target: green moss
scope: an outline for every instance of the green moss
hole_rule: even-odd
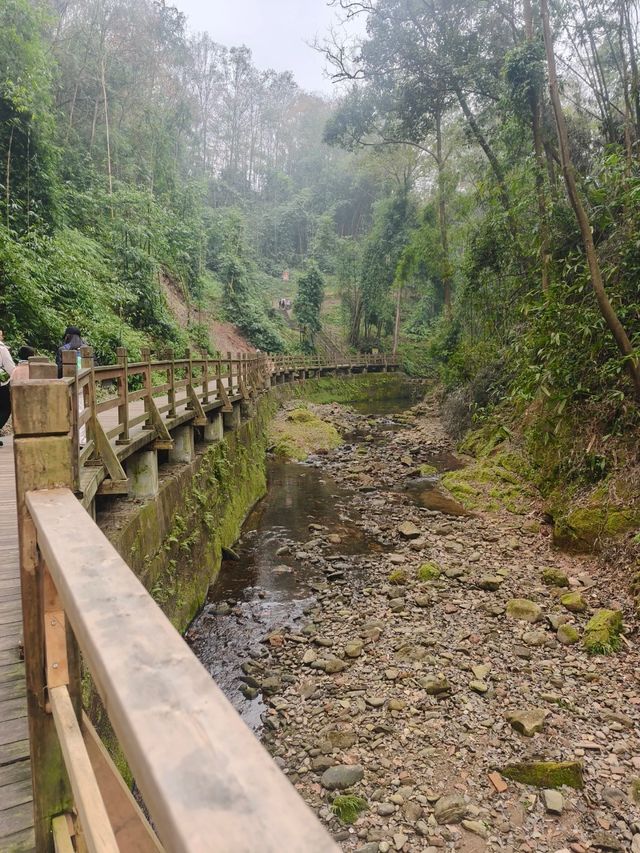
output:
[[[533,495],[531,488],[519,478],[517,474],[495,463],[494,459],[483,459],[456,471],[448,472],[443,476],[441,482],[454,498],[468,510],[490,510],[505,509],[514,514],[525,514],[530,508]]]
[[[355,823],[361,813],[368,809],[368,802],[362,797],[347,794],[336,796],[332,802],[331,809],[341,822],[348,825]]]
[[[438,471],[436,467],[432,465],[426,464],[420,464],[419,469],[420,475],[424,477],[431,477],[437,475]]]
[[[623,625],[621,611],[601,609],[594,614],[586,625],[583,639],[583,643],[587,651],[591,654],[610,654],[618,650],[620,643],[620,637]]]
[[[590,497],[590,504],[570,509],[556,518],[554,526],[554,541],[558,544],[578,550],[590,550],[603,538],[613,537],[635,529],[640,525],[640,514],[635,508],[613,507],[607,503],[594,503],[600,498],[605,499],[594,491]]]
[[[508,765],[500,770],[503,776],[514,781],[540,788],[559,788],[565,785],[577,789],[584,788],[583,774],[583,766],[581,762],[573,761],[561,762],[539,761]]]
[[[406,584],[408,579],[406,571],[399,568],[392,571],[389,575],[388,580],[390,584],[395,585],[402,585]]]
[[[350,376],[334,377],[325,377],[307,380],[302,384],[291,387],[290,394],[310,402],[321,404],[337,403],[346,404],[359,402],[410,399],[414,397],[417,385],[401,373],[370,373]]]
[[[629,794],[631,799],[636,805],[640,805],[640,779],[635,779],[631,782]]]
[[[580,634],[578,630],[575,626],[568,624],[564,624],[559,627],[557,633],[558,640],[564,645],[572,645],[578,642],[580,638]]]
[[[560,570],[552,568],[543,569],[542,576],[542,581],[547,586],[564,588],[569,586],[569,581],[567,575]]]
[[[560,602],[565,608],[571,612],[578,613],[584,612],[587,608],[587,604],[579,591],[571,592],[565,594],[560,597]]]
[[[441,568],[434,562],[428,562],[421,565],[418,570],[417,575],[418,580],[423,582],[439,579],[442,573]]]
[[[326,452],[340,445],[342,441],[341,436],[333,425],[321,420],[318,416],[305,408],[297,408],[272,423],[269,430],[271,445],[275,454],[280,457],[300,461],[304,461],[312,452]]]
[[[287,414],[286,419],[294,423],[306,423],[313,422],[315,416],[307,408],[300,406]]]

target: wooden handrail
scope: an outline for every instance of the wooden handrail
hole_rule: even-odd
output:
[[[337,851],[336,845],[241,719],[149,594],[68,488],[28,491],[25,502],[37,535],[37,542],[78,643],[165,849],[185,853],[215,850],[224,853],[254,853],[257,838],[263,851],[308,851],[314,853]],[[53,695],[54,718],[68,729],[63,750],[81,819],[103,814],[99,806],[89,812],[87,804],[79,802],[74,781],[86,778],[87,767],[71,717],[75,720],[65,686]],[[106,840],[100,850],[112,850]]]

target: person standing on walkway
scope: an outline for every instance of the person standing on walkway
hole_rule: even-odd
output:
[[[75,326],[68,326],[65,331],[64,337],[62,343],[58,349],[56,355],[56,363],[58,367],[58,375],[62,378],[62,355],[63,351],[75,351],[77,356],[78,367],[80,367],[80,348],[88,345],[83,339],[79,328]]]
[[[2,330],[0,330],[0,431],[4,426],[11,415],[10,379],[15,369],[15,365],[8,348],[4,343]],[[0,438],[0,447],[3,443]]]

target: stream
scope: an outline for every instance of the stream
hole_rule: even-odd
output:
[[[218,577],[210,589],[206,603],[187,631],[186,638],[194,652],[249,726],[256,732],[261,728],[266,707],[251,667],[247,663],[268,656],[263,641],[272,632],[286,628],[299,631],[305,616],[315,606],[315,593],[329,583],[342,581],[347,573],[358,571],[358,556],[370,557],[387,549],[375,537],[366,533],[357,523],[358,511],[350,506],[354,490],[336,482],[322,466],[322,460],[312,458],[306,463],[268,461],[268,491],[247,516],[239,541],[233,546],[236,559],[223,559]],[[466,511],[437,488],[437,476],[411,478],[393,497],[453,515],[464,515]],[[385,400],[351,406],[360,414],[367,414],[374,430],[368,441],[384,442],[396,431],[407,428],[389,416],[413,405],[411,400]],[[450,454],[438,454],[429,461],[439,472],[459,467],[460,463]],[[345,438],[348,443],[340,452],[347,452],[362,441],[357,432]]]

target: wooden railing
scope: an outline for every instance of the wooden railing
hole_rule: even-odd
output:
[[[191,420],[196,426],[206,425],[208,413],[217,409],[223,412],[231,412],[233,403],[249,400],[272,385],[337,372],[397,370],[397,362],[385,355],[362,355],[329,359],[318,356],[227,353],[226,358],[188,355],[177,360],[170,351],[153,361],[149,351],[143,351],[141,361],[131,362],[125,349],[118,349],[118,363],[114,365],[95,365],[92,350],[88,347],[81,349],[82,359],[78,368],[76,352],[63,352],[63,376],[72,384],[75,492],[85,494],[88,503],[96,493],[127,494],[129,486],[122,461],[148,443],[159,449],[172,449],[171,428]]]
[[[165,448],[172,445],[172,429],[184,423],[205,424],[211,410],[227,411],[280,379],[291,380],[328,371],[395,367],[380,356],[359,357],[341,365],[311,357],[254,355],[218,359],[168,356],[152,362],[148,353],[133,364],[121,350],[118,365],[95,366],[87,349],[78,368],[75,355],[65,355],[61,380],[54,366],[36,358],[30,365],[30,381],[14,383],[12,395],[25,660],[37,851],[183,851],[328,853],[338,848],[243,722],[156,604],[77,499],[82,472],[102,470],[111,491],[127,488],[121,457],[150,442]],[[81,672],[90,673],[152,821],[152,829],[81,708]]]

